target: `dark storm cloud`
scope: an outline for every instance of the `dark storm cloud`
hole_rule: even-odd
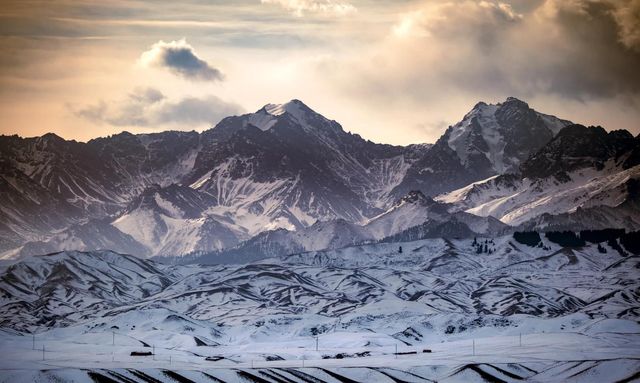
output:
[[[80,107],[70,106],[71,111],[77,116],[95,123],[117,126],[159,127],[166,124],[183,124],[187,127],[204,124],[211,125],[216,123],[225,117],[242,113],[243,109],[235,104],[226,102],[214,96],[206,96],[202,98],[188,97],[174,102],[170,101],[159,91],[153,88],[139,88],[127,95],[126,99],[115,101],[101,101],[97,104]]]
[[[549,39],[546,49],[540,49],[538,56],[534,50],[526,52],[529,56],[533,57],[532,64],[524,67],[530,74],[548,80],[549,89],[566,97],[582,99],[587,98],[601,98],[624,94],[636,94],[640,92],[640,53],[629,20],[634,18],[627,7],[639,1],[592,1],[584,0],[571,2],[549,1],[541,12],[545,12],[549,22],[554,26],[558,37]],[[636,12],[636,25],[640,21]],[[533,45],[533,49],[544,48]]]
[[[618,3],[616,8],[613,13],[614,18],[618,24],[620,40],[623,44],[637,51],[640,51],[640,0],[634,0],[632,1]]]
[[[153,66],[167,69],[177,75],[190,80],[212,81],[224,79],[221,71],[213,67],[205,61],[198,57],[193,48],[187,43],[185,39],[168,42],[160,41],[154,44],[151,49],[143,53],[140,58],[140,62],[146,66]]]
[[[581,0],[583,1],[546,1],[530,13],[517,18],[507,16],[500,23],[495,14],[489,16],[482,8],[482,2],[475,13],[476,21],[468,20],[474,13],[461,15],[452,10],[446,17],[447,22],[455,26],[448,28],[442,27],[443,32],[432,30],[434,37],[446,37],[453,41],[464,36],[474,42],[476,48],[460,43],[465,49],[454,65],[455,72],[449,71],[451,81],[461,87],[470,86],[479,89],[490,87],[502,90],[507,94],[532,94],[540,92],[549,92],[573,99],[606,98],[621,94],[632,94],[640,92],[640,53],[622,42],[622,29],[615,16],[619,2]],[[486,3],[495,11],[505,3]]]

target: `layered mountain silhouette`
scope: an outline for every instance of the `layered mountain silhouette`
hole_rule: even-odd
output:
[[[525,102],[510,97],[500,104],[479,103],[458,123],[450,127],[436,143],[401,146],[377,144],[344,130],[338,122],[328,119],[298,100],[278,105],[269,104],[254,113],[225,118],[212,129],[202,132],[168,132],[134,135],[126,132],[85,143],[65,140],[53,134],[32,138],[0,135],[0,253],[3,258],[65,250],[109,249],[146,257],[209,253],[241,260],[249,249],[266,256],[273,250],[289,252],[335,248],[357,243],[405,238],[457,237],[506,233],[512,227],[566,226],[579,219],[583,226],[637,228],[638,139],[625,131],[608,132],[598,127],[585,127],[532,110]]]

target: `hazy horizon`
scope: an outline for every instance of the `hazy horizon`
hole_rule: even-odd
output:
[[[141,134],[156,134],[166,132],[195,132],[199,133],[216,128],[217,123],[209,127],[198,129],[185,130],[168,128],[166,129],[144,132],[137,132],[126,129],[120,131],[88,138],[83,140],[74,138],[65,137],[57,133],[52,131],[37,135],[25,136],[18,133],[2,133],[1,135],[17,135],[22,138],[34,138],[41,137],[47,134],[53,134],[66,140],[70,141],[72,140],[85,143],[95,139],[104,138],[121,134],[128,133],[136,135]],[[347,127],[342,126],[343,130],[350,133],[361,135],[363,139],[372,141],[372,142],[380,144],[386,144],[400,146],[404,146],[424,144],[433,144],[440,137],[436,137],[433,141],[429,142],[424,141],[420,142],[412,142],[397,144],[373,140],[357,132],[350,131]],[[327,118],[332,119],[330,116],[326,115],[321,112],[316,110],[311,106],[305,103],[304,100],[300,100],[316,112]],[[456,124],[465,117],[461,115],[458,121],[452,121],[447,127]],[[244,113],[254,113],[271,103],[267,103],[254,111]],[[240,114],[233,114],[225,117],[242,115]],[[606,131],[612,131],[606,127],[603,127]],[[469,112],[473,107],[473,105],[469,107]],[[573,122],[580,125],[580,122]],[[496,103],[487,103],[491,105]],[[485,101],[477,101],[481,103]]]

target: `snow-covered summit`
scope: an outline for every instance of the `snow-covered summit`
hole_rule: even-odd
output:
[[[310,112],[315,113],[306,105],[301,101],[297,99],[294,99],[282,104],[266,104],[263,108],[266,112],[274,116],[279,116],[288,113],[293,116],[297,118],[301,118],[306,114]]]
[[[434,196],[464,187],[470,184],[499,174],[516,173],[522,163],[548,143],[560,129],[572,122],[534,111],[526,102],[510,96],[505,101],[495,104],[479,102],[465,115],[461,121],[449,127],[433,146],[407,170],[407,175],[394,191],[396,197],[403,196],[411,190],[420,190],[426,195]]]
[[[323,122],[327,120],[319,114],[314,111],[301,101],[296,99],[290,101],[282,104],[267,104],[255,113],[248,115],[247,123],[257,127],[264,131],[271,129],[275,125],[278,120],[284,116],[290,117],[302,125],[308,126],[312,124],[314,120]]]
[[[472,110],[464,116],[463,120],[451,127],[447,133],[446,142],[465,166],[474,166],[485,163],[496,173],[501,174],[516,171],[520,163],[528,158],[530,154],[551,140],[556,133],[570,122],[556,117],[542,114],[530,108],[527,103],[514,97],[508,97],[503,103],[489,104],[482,102],[476,104]]]

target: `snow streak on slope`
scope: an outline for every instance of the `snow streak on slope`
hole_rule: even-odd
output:
[[[616,167],[611,161],[602,170],[587,168],[568,173],[564,179],[553,177],[538,179],[520,179],[515,176],[504,176],[490,179],[472,184],[466,187],[437,197],[436,200],[455,205],[454,211],[462,210],[480,216],[493,216],[510,225],[518,225],[547,213],[553,214],[572,213],[578,210],[601,206],[617,207],[629,199],[629,182],[640,180],[640,165],[624,170]],[[618,222],[610,222],[611,227],[620,227],[632,230],[640,228],[640,216],[635,222],[626,220]]]
[[[292,231],[281,229],[261,233],[246,241],[240,243],[235,247],[213,252],[198,252],[179,260],[178,263],[195,263],[216,264],[249,262],[280,255],[311,251],[336,249],[354,245],[379,241],[392,242],[401,242],[429,238],[472,238],[476,236],[496,236],[510,232],[511,228],[493,217],[482,217],[464,212],[448,213],[450,206],[437,202],[417,191],[413,191],[398,201],[387,211],[360,225],[341,219],[326,221],[319,221],[308,227]]]
[[[366,223],[365,227],[372,235],[376,239],[381,239],[403,231],[411,227],[419,225],[428,220],[435,220],[440,221],[445,219],[449,216],[446,205],[439,204],[419,192],[411,192],[406,196],[399,200],[392,208],[378,216],[374,217]]]
[[[134,238],[148,250],[151,255],[170,255],[183,254],[198,250],[215,250],[233,246],[240,240],[247,238],[246,232],[235,224],[234,220],[226,217],[208,213],[214,204],[211,200],[211,196],[180,185],[173,185],[163,188],[156,185],[147,189],[129,205],[125,213],[112,222],[113,226]]]
[[[463,121],[454,126],[447,143],[456,153],[462,162],[466,164],[468,160],[468,141],[473,127],[472,123],[477,123],[480,127],[480,133],[485,143],[488,143],[487,152],[491,158],[489,158],[494,165],[495,170],[500,173],[504,172],[504,165],[503,161],[504,149],[504,142],[501,142],[501,137],[497,135],[499,126],[493,117],[497,109],[497,105],[482,105],[466,116]]]
[[[299,193],[297,186],[300,179],[294,178],[276,179],[264,182],[256,181],[252,170],[242,177],[233,176],[233,169],[245,160],[236,157],[228,160],[214,169],[210,174],[209,179],[197,184],[197,189],[212,192],[217,204],[209,209],[207,213],[216,215],[232,217],[236,224],[245,229],[249,235],[254,235],[262,231],[283,228],[291,229],[312,224],[315,220],[315,212],[309,212],[298,205]],[[290,201],[288,205],[281,202]]]
[[[462,121],[453,126],[448,133],[447,144],[456,154],[465,167],[476,166],[470,161],[476,161],[480,158],[489,163],[495,173],[502,174],[517,171],[520,162],[526,160],[529,153],[543,145],[570,122],[536,112],[529,108],[527,104],[510,96],[504,103],[498,104],[479,103],[464,117]],[[519,141],[526,139],[525,135],[534,135],[531,148]]]

